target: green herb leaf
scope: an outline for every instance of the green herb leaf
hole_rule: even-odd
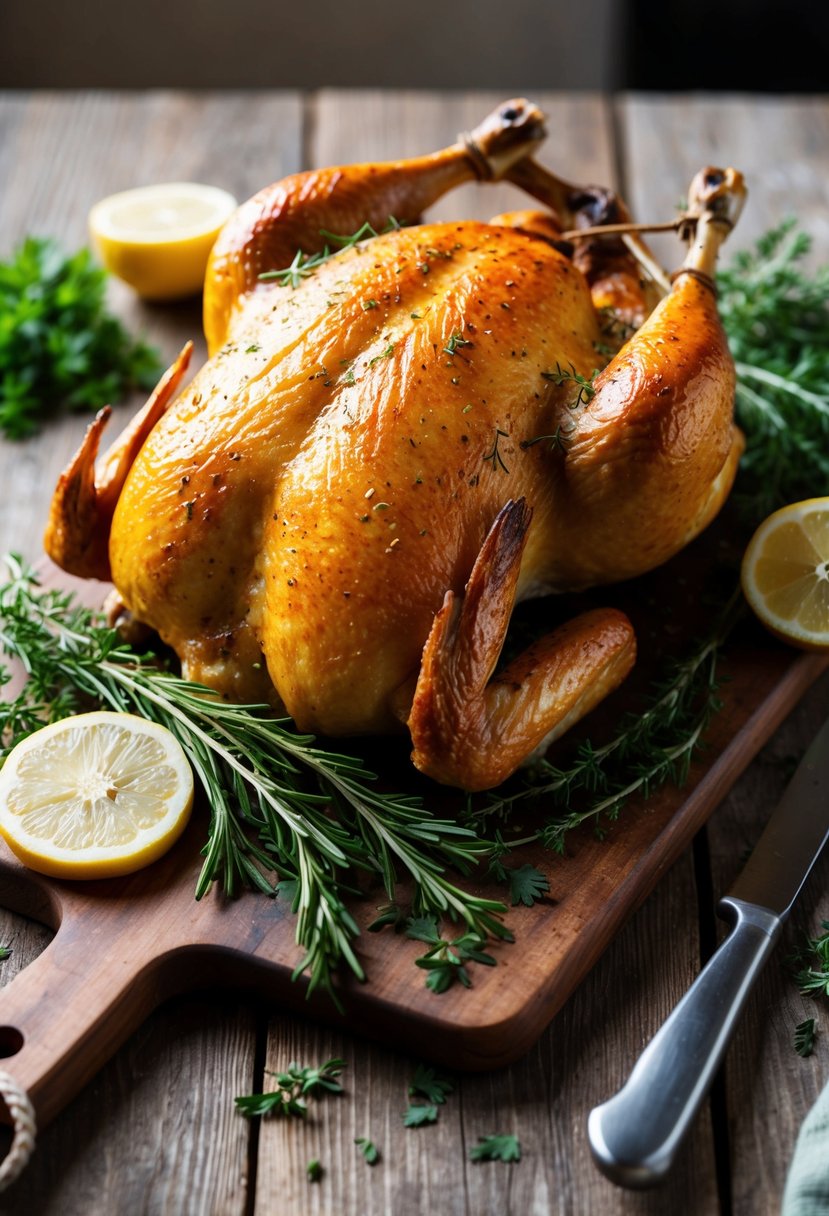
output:
[[[368,1165],[374,1166],[379,1160],[380,1156],[379,1151],[372,1141],[367,1138],[361,1137],[355,1139],[355,1143],[359,1148]]]
[[[719,308],[737,369],[736,415],[747,441],[734,493],[748,518],[755,523],[779,506],[823,491],[829,482],[829,381],[826,374],[826,352],[829,347],[829,265],[810,272],[804,265],[812,241],[790,219],[759,239],[754,250],[737,253],[730,265],[718,273]]]
[[[556,363],[555,371],[544,371],[540,373],[542,377],[558,386],[569,382],[577,386],[578,392],[574,399],[567,402],[568,408],[575,409],[578,405],[585,404],[591,400],[595,394],[593,381],[598,373],[598,369],[594,369],[589,379],[576,371],[575,367],[571,364],[569,370],[561,368],[560,364]]]
[[[515,1135],[493,1135],[485,1137],[479,1137],[479,1143],[470,1149],[469,1156],[473,1162],[490,1161],[500,1160],[507,1163],[520,1161],[521,1155],[521,1148],[518,1139]]]
[[[821,926],[824,932],[813,939],[804,933],[799,945],[786,961],[802,993],[810,996],[829,995],[829,921],[822,921]]]
[[[494,967],[496,960],[482,950],[486,940],[478,933],[471,931],[452,941],[440,938],[437,917],[409,918],[407,925],[407,936],[424,942],[431,947],[425,954],[415,960],[416,966],[427,971],[425,986],[437,994],[445,992],[457,981],[468,988],[473,985],[465,964],[471,961]],[[505,930],[505,936],[511,941],[511,935]]]
[[[151,388],[161,372],[158,353],[143,342],[134,340],[104,306],[106,272],[94,266],[88,249],[66,256],[54,241],[29,237],[14,251],[10,260],[0,264],[0,428],[8,438],[19,439],[36,433],[43,422],[58,411],[95,411],[103,405],[119,401],[134,387]]]
[[[508,433],[496,427],[492,449],[482,458],[486,462],[492,462],[492,469],[500,468],[505,473],[509,473],[509,469],[505,463],[499,449],[499,439],[508,437]]]
[[[306,1166],[306,1171],[309,1182],[316,1183],[322,1178],[324,1172],[320,1162],[316,1159],[312,1159]]]
[[[417,1127],[435,1123],[438,1118],[438,1110],[437,1106],[432,1104],[428,1105],[414,1104],[416,1105],[409,1105],[403,1117],[404,1126],[409,1127]]]
[[[320,229],[320,235],[326,242],[321,251],[307,256],[302,250],[297,250],[289,266],[278,270],[264,272],[258,276],[261,281],[275,281],[284,287],[289,286],[296,288],[306,278],[322,265],[345,250],[353,248],[363,241],[397,229],[401,226],[395,218],[390,216],[387,223],[379,232],[367,222],[351,235],[339,235]]]
[[[794,1040],[794,1045],[796,1053],[804,1058],[808,1057],[812,1054],[816,1035],[815,1026],[815,1018],[809,1018],[798,1024],[795,1029]]]
[[[451,335],[443,351],[449,355],[454,356],[459,348],[470,347],[474,344],[471,340],[464,338],[461,331],[454,331]]]
[[[1,946],[0,949],[0,961],[4,961],[10,957],[12,953],[12,947]]]
[[[235,1102],[240,1111],[248,1117],[267,1115],[304,1117],[307,1112],[306,1098],[324,1093],[342,1094],[342,1086],[338,1079],[346,1065],[342,1059],[334,1058],[319,1067],[304,1066],[292,1062],[285,1072],[277,1073],[266,1070],[266,1075],[276,1078],[277,1088],[271,1092],[237,1097]]]
[[[505,867],[510,890],[510,898],[513,906],[520,904],[530,907],[537,901],[549,893],[549,880],[536,866],[526,864],[516,869]]]
[[[435,1105],[444,1105],[447,1095],[453,1092],[454,1086],[450,1080],[437,1074],[434,1069],[419,1065],[409,1085],[408,1093],[410,1097],[419,1096],[426,1098],[429,1103]]]

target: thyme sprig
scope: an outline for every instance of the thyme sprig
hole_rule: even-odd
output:
[[[662,679],[652,687],[650,703],[644,712],[624,714],[613,737],[598,747],[589,739],[581,743],[568,767],[562,769],[544,759],[522,777],[522,784],[515,791],[496,790],[485,796],[482,805],[469,800],[464,821],[473,826],[491,815],[506,820],[515,808],[544,800],[555,809],[539,830],[527,836],[506,841],[498,837],[499,852],[538,841],[555,852],[563,853],[567,834],[591,820],[601,836],[607,823],[614,821],[629,798],[636,793],[644,797],[669,780],[682,785],[712,717],[719,707],[717,663],[727,639],[745,610],[737,588],[707,637],[685,658],[673,662]]]
[[[810,249],[810,238],[789,219],[759,240],[754,250],[741,252],[718,275],[719,307],[737,369],[736,412],[747,441],[737,485],[737,496],[754,524],[777,507],[809,494],[822,493],[829,480],[829,265],[810,272],[804,264]]]
[[[365,975],[352,945],[359,929],[345,902],[360,872],[382,883],[391,899],[401,872],[413,881],[412,913],[460,921],[480,939],[511,936],[499,918],[506,910],[501,902],[471,895],[446,876],[447,866],[466,873],[491,847],[466,826],[431,815],[415,797],[378,790],[375,775],[356,757],[324,750],[261,705],[236,705],[220,701],[209,689],[159,668],[153,655],[138,655],[89,610],[76,605],[68,593],[40,588],[34,575],[15,558],[8,558],[11,580],[0,589],[0,646],[21,661],[30,678],[20,695],[0,705],[0,730],[8,746],[45,723],[80,710],[86,697],[118,711],[134,712],[168,727],[181,743],[207,795],[211,814],[196,895],[198,899],[218,880],[230,895],[247,885],[273,895],[275,888],[268,871],[292,883],[297,941],[305,952],[294,974],[309,973],[309,992],[320,985],[330,990],[333,968],[343,960],[360,980]]]
[[[260,273],[258,277],[260,281],[275,281],[281,286],[298,287],[302,280],[309,277],[322,265],[345,250],[353,248],[364,240],[399,229],[401,225],[393,216],[389,216],[387,224],[379,230],[366,221],[357,231],[347,235],[336,234],[320,228],[320,234],[326,241],[322,251],[312,254],[306,254],[298,248],[291,263],[285,268]],[[376,301],[370,301],[368,307],[376,307]]]
[[[599,370],[595,368],[589,379],[576,370],[574,364],[570,365],[569,369],[563,369],[558,361],[554,371],[544,371],[540,373],[542,378],[558,386],[568,383],[574,384],[578,390],[575,398],[567,403],[569,408],[574,409],[578,406],[588,403],[595,395],[596,391],[593,382]]]

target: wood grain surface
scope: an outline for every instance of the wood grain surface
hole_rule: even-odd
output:
[[[151,1016],[43,1135],[29,1172],[0,1201],[0,1212],[86,1213],[471,1213],[763,1213],[776,1211],[796,1130],[829,1070],[829,1047],[823,1035],[811,1060],[797,1058],[791,1045],[794,1024],[817,1011],[772,962],[728,1057],[725,1073],[670,1182],[659,1194],[639,1196],[615,1190],[592,1169],[584,1135],[585,1113],[620,1084],[638,1052],[689,983],[716,937],[712,905],[738,868],[784,781],[788,758],[800,752],[829,708],[829,686],[824,678],[801,706],[602,958],[535,1047],[520,1061],[495,1073],[456,1079],[456,1089],[434,1127],[403,1129],[406,1089],[416,1058],[232,995],[179,998]],[[0,115],[0,256],[25,232],[56,234],[72,246],[83,241],[87,206],[105,193],[144,181],[192,177],[228,187],[240,197],[300,165],[427,151],[470,124],[497,98],[490,95],[328,94],[307,98],[269,93],[184,96],[174,93],[5,96]],[[755,231],[795,209],[814,233],[825,256],[829,246],[818,186],[827,169],[827,105],[820,102],[764,102],[759,124],[752,99],[625,99],[613,104],[595,96],[538,96],[552,118],[544,159],[570,177],[621,182],[638,213],[671,207],[700,162],[725,160],[750,170]],[[0,547],[38,556],[45,506],[54,478],[77,440],[78,421],[68,419],[26,444],[0,446]],[[336,1053],[347,1058],[346,1095],[318,1103],[306,1123],[250,1125],[233,1112],[232,1096],[267,1084],[262,1068],[278,1068],[293,1058],[315,1063]],[[113,283],[113,307],[172,354],[199,326],[195,307],[148,308]],[[3,915],[0,931],[14,951],[0,972],[3,983],[44,948],[49,933],[29,922]],[[479,1135],[499,1131],[519,1134],[525,1154],[519,1165],[470,1164],[466,1154]],[[826,909],[827,861],[823,862],[796,912],[792,927],[815,929]],[[441,207],[442,214],[485,215],[509,203],[480,188]],[[382,1163],[369,1169],[352,1142],[366,1134],[380,1146]],[[326,1171],[320,1184],[308,1184],[304,1166],[316,1156]]]

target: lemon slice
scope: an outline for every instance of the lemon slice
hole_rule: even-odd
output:
[[[168,729],[134,715],[100,711],[67,718],[49,725],[20,742],[9,755],[0,774],[0,832],[19,859],[36,871],[64,879],[89,879],[128,874],[151,863],[171,847],[188,823],[193,801],[193,773],[180,745]]]
[[[105,267],[132,287],[144,298],[157,300],[187,297],[201,291],[209,252],[218,233],[237,205],[232,195],[216,187],[196,183],[176,182],[143,187],[108,196],[93,206],[89,216],[89,227],[92,240]]]
[[[761,621],[778,637],[804,649],[823,651],[829,650],[829,497],[823,497],[789,505],[769,516],[759,527],[749,544],[742,563],[741,576],[743,591],[750,605]]]

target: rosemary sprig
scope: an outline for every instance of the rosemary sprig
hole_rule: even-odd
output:
[[[66,592],[42,590],[16,557],[8,559],[12,579],[0,589],[0,646],[22,662],[30,678],[20,696],[0,705],[0,731],[9,746],[46,722],[79,710],[85,697],[116,710],[133,712],[167,726],[180,741],[206,792],[211,811],[197,898],[218,880],[231,895],[244,884],[274,894],[268,871],[294,882],[293,910],[297,913],[296,938],[305,953],[295,972],[309,974],[309,992],[320,985],[330,991],[333,968],[343,960],[360,980],[365,976],[352,944],[359,930],[344,900],[355,891],[355,875],[362,873],[381,881],[391,899],[401,871],[412,879],[414,914],[457,919],[481,939],[511,936],[499,918],[506,909],[500,902],[471,895],[446,877],[447,866],[466,872],[490,847],[469,828],[429,814],[415,797],[377,790],[374,776],[357,757],[321,750],[310,736],[299,735],[286,720],[273,719],[266,705],[233,705],[216,699],[210,690],[159,668],[151,655],[138,656],[88,610],[76,605]]]

